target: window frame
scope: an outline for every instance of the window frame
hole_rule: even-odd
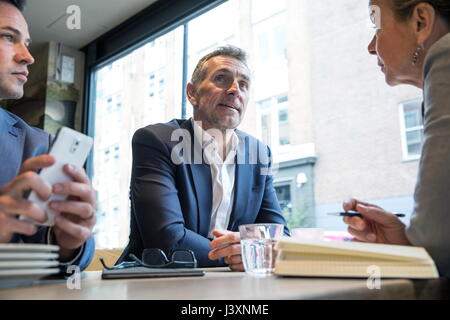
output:
[[[295,189],[294,188],[295,177],[285,177],[277,179],[273,182],[273,186],[276,191],[278,187],[279,188],[287,187],[289,188],[290,198],[290,203],[291,207],[287,209],[290,209],[289,214],[291,214],[294,207],[293,201],[294,195],[293,193]],[[280,204],[280,208],[281,206],[281,202],[278,198],[278,194],[277,199]]]
[[[265,116],[269,116],[271,129],[271,141],[262,141],[268,144],[273,151],[280,151],[281,154],[286,151],[291,149],[292,144],[291,135],[289,134],[289,144],[281,144],[280,137],[280,124],[283,122],[279,120],[279,116],[281,111],[286,111],[289,118],[289,92],[283,92],[270,97],[263,100],[255,101],[257,108],[257,113],[259,121],[258,125],[262,133],[262,118]],[[270,101],[270,107],[262,107],[262,103],[267,102],[265,101]],[[280,103],[278,99],[285,97],[286,95],[287,99]]]
[[[405,101],[399,103],[400,126],[401,132],[402,156],[403,162],[415,161],[420,160],[421,154],[415,155],[410,155],[408,149],[408,144],[407,133],[420,130],[423,132],[424,126],[422,122],[422,125],[411,128],[406,128],[405,115],[405,105],[409,103],[415,102],[419,102],[419,106],[421,106],[421,102],[422,100],[420,96],[416,98]],[[423,122],[423,116],[422,119]]]

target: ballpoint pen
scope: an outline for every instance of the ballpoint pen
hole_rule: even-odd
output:
[[[336,212],[334,213],[328,213],[328,215],[338,216],[345,217],[362,217],[362,215],[360,213],[356,212]],[[398,217],[401,218],[406,216],[405,214],[401,213],[392,213],[394,214]]]

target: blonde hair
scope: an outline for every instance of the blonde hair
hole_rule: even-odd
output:
[[[441,17],[443,17],[450,26],[450,0],[389,0],[394,11],[397,17],[403,20],[405,20],[411,16],[415,7],[421,3],[427,3],[431,5]]]

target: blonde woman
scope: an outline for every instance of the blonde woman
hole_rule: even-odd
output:
[[[344,222],[349,225],[349,231],[357,241],[420,246],[425,247],[435,261],[442,276],[450,276],[450,0],[371,0],[369,3],[372,20],[376,25],[376,33],[368,48],[370,54],[377,56],[378,63],[389,85],[408,84],[423,89],[424,103],[424,139],[417,183],[414,196],[415,206],[409,227],[405,226],[396,216],[375,205],[352,199],[343,204],[344,210],[354,210],[361,213],[362,217],[344,218]]]

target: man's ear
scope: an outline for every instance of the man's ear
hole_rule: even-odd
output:
[[[187,86],[186,91],[188,99],[190,102],[192,106],[196,107],[198,102],[196,97],[194,85],[191,82],[187,84]]]
[[[419,45],[423,45],[430,37],[435,27],[436,18],[436,12],[434,8],[429,4],[424,2],[419,4],[415,7],[413,13],[412,20],[414,24],[415,32],[417,36],[417,40]]]

